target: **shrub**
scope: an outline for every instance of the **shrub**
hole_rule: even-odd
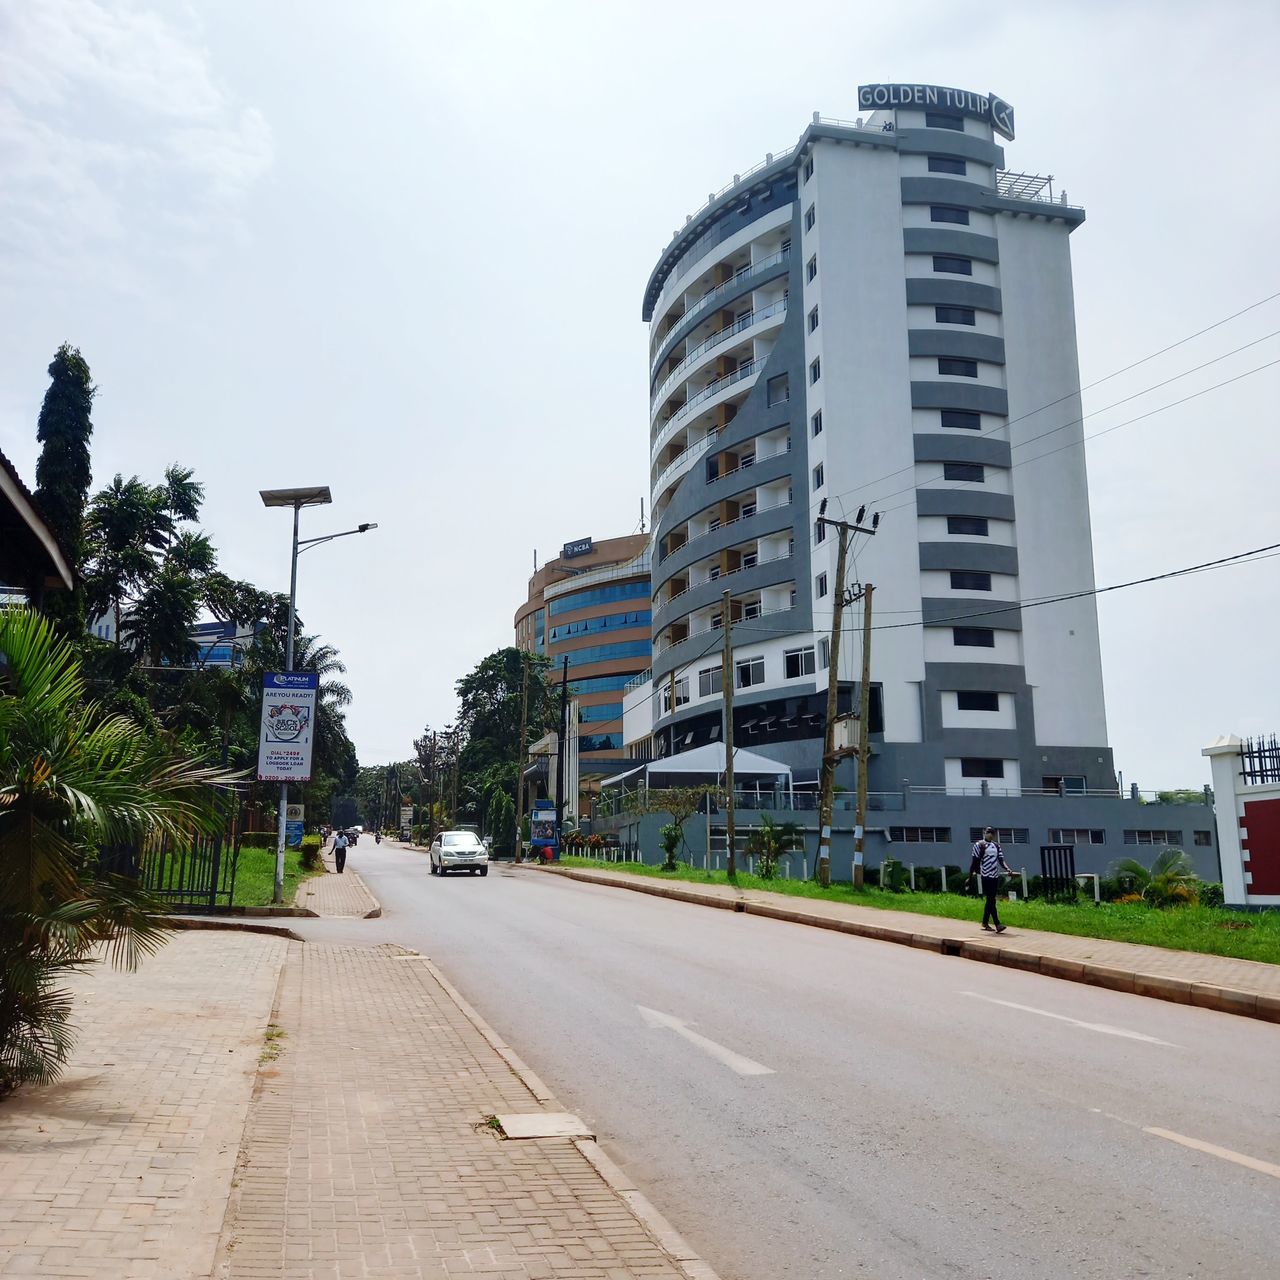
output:
[[[301,847],[301,865],[304,871],[319,871],[323,865],[321,860],[322,838],[317,834],[308,834],[303,836]]]
[[[905,890],[909,882],[907,869],[899,860],[887,858],[882,861],[880,869],[880,881],[881,887],[895,893],[900,893]]]
[[[1199,895],[1201,904],[1208,907],[1224,907],[1224,893],[1222,883],[1202,883],[1199,888]]]
[[[1140,893],[1129,892],[1121,895],[1114,900],[1118,903],[1123,904],[1142,903],[1146,901]]]
[[[1184,850],[1169,847],[1162,849],[1148,868],[1130,857],[1113,863],[1112,874],[1121,880],[1129,880],[1152,905],[1162,907],[1195,904],[1198,900],[1198,887],[1200,883],[1194,872],[1192,860]]]
[[[242,848],[275,849],[278,841],[278,831],[272,830],[270,831],[250,831],[241,833],[240,845]]]
[[[659,832],[659,840],[664,856],[662,870],[672,871],[676,870],[678,866],[676,855],[682,838],[682,829],[679,823],[672,822],[664,825]]]

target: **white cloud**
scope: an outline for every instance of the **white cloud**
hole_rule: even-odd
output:
[[[176,9],[157,10],[133,3],[110,5],[94,0],[44,0],[39,4],[11,5],[0,19],[0,169],[6,176],[0,192],[0,257],[9,276],[29,276],[70,260],[116,287],[129,288],[136,268],[110,247],[144,244],[155,257],[189,256],[204,239],[239,230],[238,219],[246,194],[273,162],[272,132],[258,108],[233,101],[217,80],[196,26],[178,24]]]

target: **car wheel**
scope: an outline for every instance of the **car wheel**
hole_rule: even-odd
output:
[[[488,867],[484,867],[480,869],[479,873],[482,877],[487,876],[488,872]]]

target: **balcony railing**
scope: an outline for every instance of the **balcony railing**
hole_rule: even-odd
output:
[[[785,249],[741,268],[735,274],[733,278],[713,288],[692,304],[681,317],[674,329],[694,318],[713,305],[719,299],[732,292],[740,290],[743,281],[750,276],[763,273],[789,260],[791,250]],[[670,332],[661,341],[658,354],[651,363],[651,380],[663,357]]]
[[[659,405],[671,386],[694,363],[703,355],[756,324],[778,315],[785,315],[788,301],[784,298],[772,304],[739,317],[731,324],[715,332],[687,353],[679,365],[669,374],[658,391],[651,399],[651,405]]]
[[[665,442],[665,437],[698,406],[702,405],[727,388],[756,374],[765,361],[753,359],[744,363],[730,373],[714,380],[679,407],[662,425],[662,429],[654,448],[655,454]]]
[[[654,483],[653,492],[655,502],[671,479],[680,468],[692,463],[707,450],[720,434],[719,430],[714,430],[702,439],[684,450],[671,461]],[[658,519],[658,514],[655,510],[654,517],[655,524]]]
[[[790,506],[792,501],[789,497],[770,506],[757,506],[755,510],[732,519],[723,521],[715,527],[689,537],[679,546],[671,548],[667,553],[659,558],[660,563],[672,555],[699,540],[710,536],[745,520],[751,519],[758,515]]]
[[[762,566],[792,559],[794,553],[789,551],[784,554],[763,559],[759,558],[749,565],[743,565],[736,569],[728,570],[691,584],[687,587],[656,606],[654,610],[655,617],[660,616],[663,611],[687,594],[711,582],[724,580],[742,572]]]
[[[720,627],[709,626],[695,630],[691,630],[688,635],[678,641],[664,643],[655,641],[654,648],[655,656],[659,655],[688,642],[722,629]],[[794,611],[794,606],[788,605],[777,609],[763,610],[758,614],[751,617],[743,617],[735,620],[733,625],[743,625],[764,618]]]
[[[624,698],[626,694],[636,690],[646,685],[652,681],[652,670],[650,669],[636,675],[623,686]]]

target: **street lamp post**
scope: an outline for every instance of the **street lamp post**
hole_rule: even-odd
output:
[[[332,496],[328,485],[260,491],[260,497],[266,507],[292,507],[293,513],[290,583],[285,665],[285,674],[293,672],[295,645],[297,562],[299,554],[309,547],[341,537],[374,529],[378,525],[371,523],[362,524],[356,529],[300,541],[298,536],[300,510],[304,507],[332,504]],[[289,784],[283,781],[280,786],[273,902],[278,905],[283,903],[286,826]]]

